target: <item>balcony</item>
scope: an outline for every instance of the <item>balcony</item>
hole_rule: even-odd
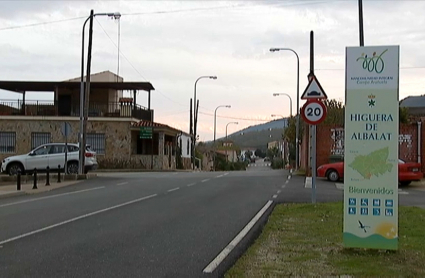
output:
[[[0,100],[0,116],[5,115],[39,116],[72,116],[79,117],[80,115],[79,103],[74,102],[54,101],[28,100],[24,102],[21,100]],[[89,117],[123,117],[127,118],[131,117],[140,120],[146,120],[153,121],[153,110],[149,110],[145,107],[133,103],[128,99],[124,98],[117,102],[90,102],[88,114]]]

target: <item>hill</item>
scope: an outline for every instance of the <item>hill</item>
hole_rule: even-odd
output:
[[[288,119],[284,118],[261,124],[249,127],[234,133],[228,135],[228,139],[234,141],[235,145],[236,145],[242,148],[253,148],[260,149],[264,151],[267,149],[267,142],[277,141],[282,139],[283,127],[287,127]],[[222,140],[225,138],[219,138],[216,140]]]

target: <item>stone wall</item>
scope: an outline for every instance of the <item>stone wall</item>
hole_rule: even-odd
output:
[[[78,118],[70,117],[6,117],[0,117],[0,131],[5,132],[16,132],[16,142],[15,153],[0,153],[0,159],[10,156],[28,153],[31,149],[31,132],[43,132],[50,133],[51,137],[51,142],[65,142],[65,138],[61,132],[61,126],[66,120],[71,126],[71,132],[68,138],[68,143],[78,143],[79,126],[79,122]],[[87,127],[87,133],[98,133],[105,134],[105,154],[98,154],[97,157],[99,164],[102,160],[115,161],[120,164],[124,163],[123,161],[129,160],[131,150],[130,121],[112,121],[100,120],[96,121],[90,120]]]

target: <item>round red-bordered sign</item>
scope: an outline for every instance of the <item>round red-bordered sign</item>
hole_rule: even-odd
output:
[[[301,115],[305,122],[312,125],[316,125],[320,123],[325,120],[327,111],[326,107],[322,101],[315,99],[311,99],[306,102],[301,109]]]

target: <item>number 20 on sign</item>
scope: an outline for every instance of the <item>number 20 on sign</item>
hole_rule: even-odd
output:
[[[322,122],[326,117],[326,111],[327,113],[326,107],[323,103],[322,101],[315,99],[310,99],[305,103],[301,109],[301,115],[305,122],[312,125],[316,125]]]

